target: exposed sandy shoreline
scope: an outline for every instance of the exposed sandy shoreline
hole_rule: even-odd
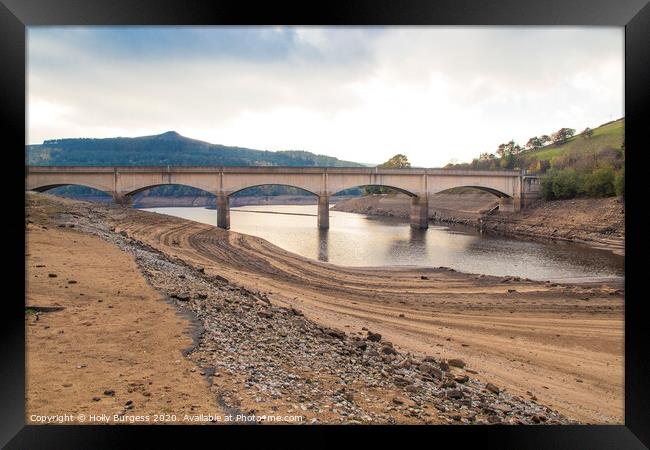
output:
[[[563,285],[465,274],[443,269],[367,269],[342,267],[303,258],[285,251],[259,238],[223,231],[211,226],[137,210],[102,206],[92,206],[110,210],[105,217],[115,229],[168,255],[204,268],[205,274],[225,278],[229,282],[263,294],[274,304],[295,307],[315,322],[353,334],[367,328],[380,333],[401,351],[438,358],[462,358],[478,380],[493,383],[522,398],[532,398],[561,412],[571,419],[589,423],[623,423],[623,320],[624,306],[622,286],[606,285],[585,286]]]

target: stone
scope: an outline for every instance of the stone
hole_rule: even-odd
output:
[[[344,332],[337,330],[332,329],[328,329],[327,331],[326,329],[326,334],[327,334],[338,339],[345,339],[346,335]]]
[[[383,348],[382,346],[381,352],[386,355],[393,355],[397,354],[397,352],[393,347],[389,346],[384,346]]]
[[[189,301],[190,299],[191,298],[189,293],[175,293],[177,294],[173,294],[173,297],[180,301]]]
[[[497,424],[501,423],[501,419],[496,415],[491,415],[487,417],[487,419],[488,423],[493,424]]]
[[[57,274],[51,273],[50,274],[49,272],[48,277],[52,278],[56,278],[57,276]]]
[[[447,361],[450,366],[461,368],[465,367],[465,363],[463,360],[459,359],[451,359]]]
[[[446,396],[449,398],[455,399],[459,399],[463,398],[464,394],[460,390],[456,389],[450,389],[446,391]]]
[[[459,376],[454,379],[456,382],[461,383],[461,384],[466,383],[469,381],[469,377],[466,375],[462,375],[464,376]]]
[[[367,347],[367,343],[365,341],[361,340],[356,340],[358,341],[354,341],[353,344],[354,348],[363,351],[365,351]]]
[[[101,398],[97,396],[95,396],[91,399],[94,401],[96,401],[96,402],[101,400]]]
[[[489,391],[493,393],[498,395],[500,393],[500,389],[498,387],[491,383],[487,383],[486,388]]]
[[[366,339],[372,342],[377,342],[381,341],[382,336],[379,333],[375,333],[368,331],[368,335],[367,335]]]
[[[115,391],[112,389],[108,389],[103,392],[105,396],[115,396]]]
[[[442,378],[443,374],[442,370],[428,363],[423,363],[419,365],[419,370],[425,374],[434,376],[440,379]]]
[[[440,369],[445,372],[449,371],[449,365],[445,362],[440,362],[439,365]]]

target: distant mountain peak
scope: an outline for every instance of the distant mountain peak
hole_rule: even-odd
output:
[[[164,138],[177,138],[182,137],[178,132],[174,131],[169,131],[159,135],[159,137]]]

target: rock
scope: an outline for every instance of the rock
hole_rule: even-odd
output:
[[[96,401],[96,402],[101,400],[101,398],[97,396],[95,396],[91,399],[94,401]]]
[[[112,389],[108,389],[103,392],[105,396],[115,396],[115,391]]]
[[[368,331],[368,335],[367,335],[366,339],[372,342],[378,342],[380,341],[382,337],[381,334]]]
[[[429,356],[425,356],[423,359],[423,362],[431,363],[435,363],[436,361],[434,357]]]
[[[207,299],[208,297],[208,295],[204,293],[198,293],[197,296],[198,299]]]
[[[462,375],[464,376],[459,376],[454,379],[457,382],[463,384],[461,383],[465,383],[469,381],[469,377],[466,375]]]
[[[449,398],[458,399],[463,398],[464,395],[460,390],[456,389],[450,389],[446,391],[446,396]]]
[[[397,397],[393,397],[392,402],[397,405],[403,405],[404,403],[405,402],[401,399]]]
[[[57,274],[51,273],[50,274],[49,272],[48,277],[52,278],[56,278],[57,276]]]
[[[133,401],[132,400],[128,400],[125,404],[125,406],[128,406],[133,404]]]
[[[443,374],[442,370],[428,363],[422,363],[419,367],[420,371],[428,375],[431,375],[436,377],[440,379],[442,378]]]
[[[389,346],[383,346],[381,350],[382,353],[388,355],[393,355],[397,354],[397,352],[393,347]]]
[[[445,372],[449,371],[449,364],[448,364],[445,362],[440,362],[439,365],[440,369]]]
[[[498,395],[500,393],[500,389],[498,387],[491,383],[487,383],[486,388],[489,391],[493,393]]]
[[[268,311],[262,310],[263,311],[258,311],[258,316],[265,318],[269,318],[269,319],[273,317],[272,313]]]
[[[189,293],[176,293],[171,296],[173,297],[180,301],[189,301],[190,299],[191,298]]]
[[[420,279],[423,280],[427,280],[430,279],[426,276],[420,276]]]
[[[329,329],[324,332],[327,334],[338,339],[345,339],[346,335],[344,332],[337,330],[331,329]]]
[[[515,289],[508,289],[507,292],[510,293],[515,293],[518,291]]]
[[[128,237],[128,235],[126,231],[120,231],[119,234],[124,237]]]
[[[487,417],[487,419],[488,423],[495,424],[501,423],[501,419],[496,415],[491,415]]]
[[[75,280],[70,280],[69,279],[68,284],[77,284],[77,281]]]
[[[365,341],[361,340],[357,340],[353,342],[353,344],[354,348],[363,351],[365,351],[367,347],[367,343]]]
[[[195,269],[200,273],[205,273],[205,269],[203,267],[199,267]]]
[[[461,368],[465,367],[465,363],[463,360],[459,359],[451,359],[447,361],[450,366]]]

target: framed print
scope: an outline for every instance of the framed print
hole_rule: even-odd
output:
[[[23,179],[6,183],[7,195],[17,206],[6,218],[14,254],[6,269],[19,289],[7,298],[3,362],[2,444],[9,448],[121,447],[137,436],[169,442],[188,436],[246,438],[258,434],[337,442],[339,433],[359,433],[382,439],[395,432],[498,448],[646,448],[648,444],[648,372],[643,281],[643,150],[649,141],[644,126],[648,102],[650,8],[645,0],[618,2],[376,2],[252,8],[229,2],[4,1],[0,8],[2,28],[2,113],[8,138],[6,171]]]

